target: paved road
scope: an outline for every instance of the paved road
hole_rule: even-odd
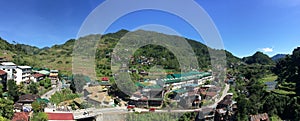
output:
[[[57,82],[58,82],[57,86],[55,87],[51,90],[47,92],[43,95],[40,97],[43,98],[50,99],[51,95],[53,95],[55,92],[60,91],[61,87],[62,89],[62,82],[58,80]]]

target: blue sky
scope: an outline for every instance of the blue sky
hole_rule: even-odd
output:
[[[238,57],[242,57],[251,55],[257,51],[262,51],[268,55],[272,56],[278,53],[291,53],[295,47],[300,46],[300,1],[298,0],[212,0],[198,0],[197,3],[202,6],[212,19],[218,29],[223,41],[225,49],[231,52]],[[90,12],[103,2],[102,0],[22,0],[12,0],[6,1],[2,0],[0,10],[0,37],[10,42],[15,41],[19,43],[32,45],[40,47],[51,46],[55,44],[61,44],[70,39],[76,37],[81,25]],[[202,42],[201,38],[190,25],[178,17],[169,13],[152,10],[145,10],[134,12],[124,16],[111,25],[107,32],[114,32],[122,28],[130,30],[143,25],[152,24],[156,24],[170,27],[185,37],[198,40]],[[187,9],[182,7],[178,4],[179,9]],[[102,11],[108,13],[110,11]]]

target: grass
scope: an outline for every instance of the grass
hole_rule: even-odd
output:
[[[297,94],[293,91],[289,91],[276,89],[277,90],[273,90],[273,92],[284,95],[293,95]]]
[[[270,117],[270,121],[283,121],[281,119],[278,115],[274,115]]]
[[[273,81],[277,79],[277,75],[272,74],[268,74],[270,75],[267,75],[263,78],[259,79],[259,81],[263,83],[268,82],[269,82]]]

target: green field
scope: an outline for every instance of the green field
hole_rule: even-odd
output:
[[[277,76],[273,74],[269,74],[271,75],[267,75],[263,78],[259,79],[259,81],[263,83],[267,82],[271,82],[272,81],[277,80]]]
[[[289,91],[276,89],[277,90],[273,90],[273,92],[284,95],[293,95],[297,94],[293,91]]]

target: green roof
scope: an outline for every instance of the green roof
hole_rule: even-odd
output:
[[[141,87],[145,87],[145,85],[139,82],[137,82],[136,81],[135,86]]]
[[[46,70],[39,70],[41,71],[36,71],[41,74],[48,75],[50,74],[50,72]]]
[[[166,83],[175,83],[183,81],[186,81],[192,79],[200,79],[204,77],[211,76],[211,73],[207,72],[200,72],[196,71],[193,71],[189,72],[181,74],[173,74],[167,75],[165,79],[162,80]]]
[[[38,98],[37,101],[39,102],[43,102],[48,103],[51,102],[47,99],[43,98]]]

